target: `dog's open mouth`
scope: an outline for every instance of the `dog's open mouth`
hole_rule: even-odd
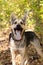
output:
[[[17,40],[21,40],[22,38],[22,30],[24,29],[20,28],[16,28],[14,29],[15,33],[15,39]]]
[[[16,38],[17,40],[21,40],[22,36],[21,37],[21,32],[17,30],[16,31]]]

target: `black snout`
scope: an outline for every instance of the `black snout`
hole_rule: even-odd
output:
[[[22,31],[22,27],[18,24],[16,28],[18,28],[16,29]]]
[[[22,31],[23,29],[19,23],[14,30]]]
[[[17,28],[21,28],[21,27],[18,23]]]

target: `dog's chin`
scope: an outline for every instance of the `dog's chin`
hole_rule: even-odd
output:
[[[18,30],[16,30],[15,33],[15,39],[17,40],[21,40],[22,38],[22,31]]]

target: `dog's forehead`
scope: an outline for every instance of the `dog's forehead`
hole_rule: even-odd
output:
[[[22,19],[17,19],[13,22],[19,22],[17,23],[23,22]]]

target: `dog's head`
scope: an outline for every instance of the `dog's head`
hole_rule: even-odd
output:
[[[25,16],[21,19],[19,19],[15,17],[14,12],[11,16],[11,28],[13,32],[15,40],[16,39],[17,40],[21,40],[24,32],[25,30],[25,25],[26,17],[28,16],[24,15]]]

